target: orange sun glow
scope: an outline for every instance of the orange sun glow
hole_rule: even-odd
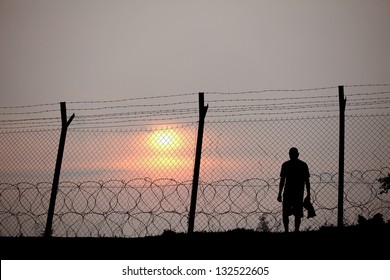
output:
[[[157,150],[170,150],[175,149],[180,147],[181,143],[181,138],[180,136],[175,130],[171,129],[168,129],[164,130],[159,130],[152,133],[149,137],[149,146]]]

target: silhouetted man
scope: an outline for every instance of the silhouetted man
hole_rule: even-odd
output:
[[[281,168],[279,190],[277,200],[282,203],[282,215],[285,232],[289,232],[289,216],[294,215],[295,217],[295,232],[299,231],[301,220],[303,216],[303,212],[304,190],[306,185],[306,200],[310,201],[310,181],[309,179],[310,175],[308,165],[302,160],[298,159],[299,155],[297,148],[293,147],[289,150],[290,160],[283,163]],[[282,197],[282,192],[283,194],[283,200]]]

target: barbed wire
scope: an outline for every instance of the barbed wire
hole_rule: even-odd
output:
[[[123,126],[142,126],[154,121],[162,122],[165,117],[169,122],[176,120],[180,123],[187,122],[191,123],[197,120],[197,100],[187,100],[183,101],[177,100],[170,102],[162,101],[172,98],[186,98],[190,96],[196,97],[197,93],[182,93],[178,94],[110,100],[90,101],[72,101],[67,103],[73,105],[67,111],[76,111],[76,117],[72,123],[73,127],[84,126],[101,127],[105,128]],[[326,87],[291,89],[272,89],[237,92],[205,92],[207,98],[214,96],[235,96],[240,95],[244,98],[220,99],[211,98],[205,102],[212,103],[207,117],[216,118],[251,117],[262,116],[269,114],[280,116],[291,114],[324,114],[337,112],[338,108],[337,94],[325,94],[323,92],[339,88],[335,86]],[[0,111],[0,115],[7,118],[0,119],[0,130],[4,131],[19,129],[23,130],[30,129],[39,129],[54,128],[60,124],[59,110],[50,108],[33,111],[6,111],[12,109],[22,109],[38,107],[51,107],[59,104],[51,103],[30,105],[0,107],[4,112]],[[357,111],[388,110],[390,101],[389,91],[381,91],[375,90],[371,92],[347,92],[347,112]],[[358,84],[344,86],[348,88],[369,88],[388,87],[390,84],[385,83],[377,84]],[[278,93],[311,93],[307,96],[266,96],[267,93],[271,94]],[[116,105],[89,107],[84,105],[104,104],[123,103]],[[261,97],[245,97],[253,94],[261,94]],[[97,111],[97,114],[84,114],[89,111]],[[155,110],[143,110],[147,107],[158,109]],[[313,96],[311,92],[318,92],[321,94]],[[38,117],[24,118],[25,115],[36,116]],[[14,116],[23,118],[8,118]],[[83,105],[82,108],[75,105]],[[92,120],[86,122],[87,118]],[[133,104],[124,104],[128,102]],[[152,101],[147,103],[144,101]],[[187,105],[195,105],[190,107]]]
[[[150,125],[151,122],[158,121],[158,125],[177,125],[197,123],[197,115],[187,115],[189,116],[155,117],[146,118],[142,117],[137,118],[123,117],[118,116],[114,118],[109,118],[113,121],[75,121],[76,126],[71,127],[71,129],[83,130],[84,129],[106,129],[115,128],[138,127],[144,127]],[[295,114],[300,115],[303,113],[334,113],[339,111],[335,109],[333,110],[317,110],[315,111],[309,110],[285,113],[281,112],[275,113],[264,112],[260,113],[256,112],[246,113],[238,113],[214,115],[212,113],[207,116],[212,120],[207,122],[227,122],[270,121],[302,119],[322,119],[340,117],[337,115],[325,115],[317,116],[313,115],[303,116],[290,116]],[[60,121],[53,118],[48,118],[43,122],[35,122],[31,123],[27,122],[36,120],[32,119],[18,122],[18,126],[13,125],[6,127],[6,124],[0,124],[1,127],[0,134],[20,132],[46,131],[53,130],[60,130]],[[349,114],[345,117],[358,117],[362,118],[366,117],[383,116],[390,116],[390,113],[362,113],[362,110],[371,109],[389,109],[390,107],[364,107],[362,108],[351,108],[345,111],[349,112],[357,111],[361,114]],[[274,118],[255,118],[261,116],[266,116],[268,115],[274,115]],[[235,119],[238,117],[256,117],[249,119]],[[232,112],[230,110],[222,111],[221,109],[218,113]],[[25,126],[20,126],[20,124],[29,124]],[[244,110],[236,110],[241,112]],[[285,117],[286,114],[290,117]],[[170,119],[174,122],[169,122]],[[119,120],[123,118],[124,120]]]
[[[150,96],[138,97],[122,99],[110,100],[90,101],[74,101],[68,103],[73,104],[74,104],[101,103],[107,103],[124,102],[140,100],[145,100],[164,99],[169,98],[184,97],[196,95],[199,93],[183,93],[166,95]]]
[[[149,96],[129,98],[109,100],[101,100],[79,101],[70,101],[66,103],[70,104],[86,104],[109,103],[113,103],[133,101],[146,100],[163,99],[181,97],[195,96],[199,93],[191,92],[193,93],[183,93],[167,95]],[[205,92],[206,94],[217,95],[234,95],[251,94],[282,92],[298,92],[296,93],[315,91],[320,91],[333,89],[337,89],[339,86],[326,86],[324,87],[305,88],[297,89],[271,89],[259,90],[236,92]],[[41,104],[35,104],[15,106],[0,106],[0,109],[17,109],[37,107],[58,106],[59,103],[43,103]],[[361,87],[383,87],[390,86],[390,83],[377,83],[375,84],[364,84],[344,85],[344,87],[356,88]],[[102,109],[107,109],[104,107],[102,108],[96,108],[97,110]],[[153,104],[148,104],[151,106],[160,106]],[[174,105],[176,103],[169,103],[170,105]],[[144,104],[138,106],[149,106]],[[118,106],[111,106],[114,108]],[[382,93],[388,93],[387,91]],[[127,105],[130,107],[133,105]]]
[[[234,92],[206,92],[207,94],[222,95],[234,95],[253,94],[271,93],[280,92],[292,92],[299,93],[313,91],[320,91],[332,89],[337,89],[337,86],[328,86],[326,87],[307,88],[295,89],[275,89],[255,90],[250,91]]]
[[[385,87],[390,86],[390,83],[370,83],[366,84],[353,84],[349,85],[349,84],[343,86],[346,87]]]

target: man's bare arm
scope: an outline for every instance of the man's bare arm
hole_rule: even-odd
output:
[[[282,201],[282,192],[284,187],[285,181],[285,177],[281,177],[279,187],[279,191],[277,200],[280,202]]]
[[[309,199],[310,201],[311,193],[311,186],[309,177],[308,177],[305,182],[306,188],[307,196]]]

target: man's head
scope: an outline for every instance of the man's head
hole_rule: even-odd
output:
[[[293,147],[291,149],[290,147],[289,153],[290,159],[297,159],[299,155],[298,150],[297,148]]]

